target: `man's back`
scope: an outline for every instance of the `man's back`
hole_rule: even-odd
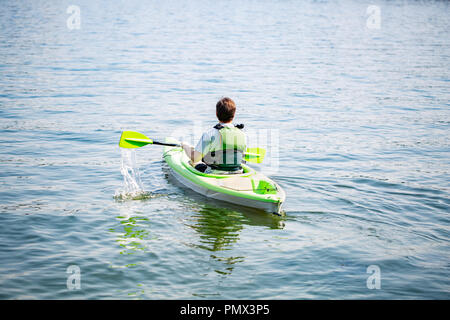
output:
[[[246,137],[242,130],[242,126],[234,126],[232,123],[235,114],[236,108],[234,101],[229,98],[223,98],[216,103],[216,115],[219,121],[218,124],[204,133],[194,149],[186,144],[182,144],[183,148],[194,164],[201,160],[203,163],[196,165],[196,169],[203,172],[208,169],[213,169],[227,173],[235,173],[241,170],[241,165],[246,145]]]

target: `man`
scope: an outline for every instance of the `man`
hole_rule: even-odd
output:
[[[212,128],[205,132],[195,148],[186,143],[182,143],[182,147],[195,166],[196,169],[202,172],[220,174],[234,174],[243,172],[241,165],[246,147],[246,137],[242,129],[244,125],[233,125],[232,122],[235,116],[236,106],[232,99],[225,97],[218,101],[216,105],[216,113],[219,123]]]

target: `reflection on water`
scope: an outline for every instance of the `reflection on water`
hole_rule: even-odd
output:
[[[218,208],[202,208],[198,215],[194,216],[195,222],[196,223],[190,226],[197,231],[200,235],[198,247],[210,251],[220,251],[229,249],[230,246],[239,239],[239,231],[242,230],[242,217],[236,212]]]
[[[241,256],[235,257],[221,257],[213,255],[210,256],[218,261],[223,262],[225,266],[225,270],[214,270],[216,273],[224,275],[229,275],[233,272],[234,264],[244,262],[244,257],[239,257]]]
[[[118,244],[124,250],[119,253],[122,254],[134,254],[137,250],[145,251],[147,248],[145,240],[149,239],[150,233],[141,222],[148,222],[150,219],[143,217],[126,217],[118,216],[117,218],[121,225],[121,230],[117,232],[119,236],[117,240]]]
[[[222,279],[236,272],[236,267],[245,263],[247,256],[246,252],[241,250],[239,243],[244,232],[252,232],[261,229],[284,229],[285,218],[277,216],[261,211],[212,200],[196,194],[191,194],[187,196],[181,192],[176,197],[176,205],[182,203],[186,214],[182,220],[172,219],[168,210],[161,210],[161,214],[152,217],[141,211],[142,205],[146,206],[153,201],[158,201],[164,197],[135,201],[116,202],[121,213],[115,217],[114,226],[108,230],[113,236],[113,241],[118,249],[110,267],[121,270],[126,277],[137,279],[119,293],[135,299],[155,297],[161,290],[165,290],[166,279],[177,277],[182,281],[192,266],[198,267],[198,272],[207,277],[215,275]],[[198,289],[192,289],[194,297],[215,294],[210,292],[198,292]],[[160,235],[156,230],[160,228],[161,220],[167,228]],[[153,286],[142,285],[142,279],[155,282]],[[192,259],[193,263],[175,263],[183,259]],[[173,234],[181,234],[182,241],[177,241]],[[177,252],[184,252],[185,258],[177,256]],[[186,250],[186,246],[195,250]],[[165,198],[170,202],[170,197]]]
[[[152,235],[149,230],[150,222],[149,218],[142,215],[130,215],[125,212],[121,215],[116,217],[119,224],[115,227],[108,230],[115,235],[115,240],[120,249],[119,254],[125,256],[135,255],[137,253],[144,253],[149,252],[148,245],[148,241],[151,240],[156,239],[156,236]],[[125,258],[124,264],[111,266],[114,268],[125,268],[134,267],[140,264],[142,260],[141,258],[132,259]],[[129,212],[133,211],[127,206],[126,210],[130,210]]]
[[[220,270],[216,269],[215,272],[223,275],[228,275],[232,273],[235,265],[245,260],[245,256],[226,256],[226,252],[232,250],[233,245],[239,241],[241,232],[246,225],[267,227],[273,229],[280,229],[284,227],[283,218],[259,211],[245,208],[231,208],[236,207],[227,203],[217,202],[220,206],[206,203],[215,200],[203,199],[202,200],[196,199],[199,204],[199,209],[190,219],[187,225],[199,233],[198,243],[193,246],[211,252],[210,257],[224,265],[224,269]]]

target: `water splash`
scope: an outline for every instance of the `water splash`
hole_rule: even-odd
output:
[[[139,200],[146,199],[151,197],[151,193],[145,191],[141,180],[139,170],[137,166],[136,157],[136,153],[134,149],[127,149],[121,148],[121,171],[124,181],[123,189],[115,192],[114,198],[117,200]]]

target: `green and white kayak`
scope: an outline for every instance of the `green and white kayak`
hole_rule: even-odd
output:
[[[185,186],[196,192],[208,197],[248,207],[257,208],[280,215],[281,207],[285,199],[285,192],[277,183],[267,177],[244,164],[242,165],[244,173],[240,174],[209,174],[203,173],[197,170],[190,164],[190,160],[181,147],[177,147],[165,146],[163,156],[170,169],[171,174],[180,182]],[[179,143],[176,139],[170,138],[166,138],[166,143]]]

